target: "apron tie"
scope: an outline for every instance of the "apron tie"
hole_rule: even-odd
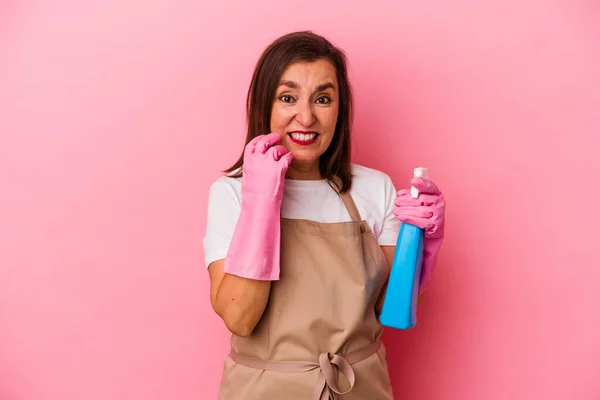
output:
[[[353,369],[346,359],[336,354],[332,355],[328,353],[322,353],[319,357],[320,375],[315,388],[315,400],[323,400],[336,399],[338,394],[348,394],[353,387],[355,382],[355,375]],[[345,392],[341,392],[338,385],[337,376],[336,372],[334,370],[334,366],[347,377],[350,386]]]
[[[366,359],[377,352],[382,344],[379,339],[373,343],[358,350],[354,351],[343,357],[337,354],[320,353],[318,362],[275,361],[258,359],[237,353],[232,350],[229,357],[236,363],[248,367],[268,371],[293,373],[306,372],[319,368],[320,372],[314,391],[314,400],[324,400],[337,399],[337,395],[343,395],[349,393],[352,389],[355,383],[355,374],[351,365]],[[338,385],[336,369],[345,375],[350,385],[347,391],[341,392]]]

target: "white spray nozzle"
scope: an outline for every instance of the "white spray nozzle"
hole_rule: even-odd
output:
[[[423,167],[419,167],[414,169],[414,177],[417,178],[424,178],[428,179],[429,178],[428,173],[428,168]],[[418,189],[414,188],[416,187],[411,186],[410,193],[412,198],[417,198],[419,193]]]

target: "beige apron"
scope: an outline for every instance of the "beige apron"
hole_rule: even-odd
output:
[[[281,218],[281,272],[279,281],[273,282],[267,307],[253,334],[247,337],[231,336],[231,354],[226,358],[219,394],[219,400],[326,400],[330,399],[359,400],[389,400],[393,398],[387,367],[385,349],[380,340],[382,329],[375,312],[375,303],[387,278],[388,270],[385,256],[366,222],[361,219],[355,204],[349,194],[340,196],[353,221],[336,223],[320,223],[312,221]]]

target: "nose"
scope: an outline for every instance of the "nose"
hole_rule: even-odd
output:
[[[308,101],[304,101],[298,103],[297,113],[295,118],[301,125],[308,128],[314,124],[315,120],[315,115],[312,108],[312,104]]]

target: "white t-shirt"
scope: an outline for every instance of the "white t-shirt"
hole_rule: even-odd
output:
[[[366,221],[381,246],[395,246],[401,223],[393,213],[396,190],[389,176],[383,172],[356,164],[352,165],[353,182],[350,192],[362,219]],[[217,260],[224,259],[227,253],[241,208],[241,178],[222,176],[213,183],[209,190],[207,224],[203,242],[206,266]],[[351,219],[341,199],[325,180],[294,180],[286,179],[284,185],[284,194],[281,207],[281,217],[289,219],[304,219],[327,223],[351,221]]]

